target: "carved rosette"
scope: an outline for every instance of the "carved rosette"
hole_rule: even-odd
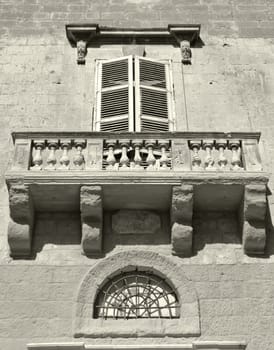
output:
[[[101,186],[82,186],[80,192],[80,204],[82,227],[82,248],[83,254],[89,255],[97,255],[101,253],[102,249],[102,224],[103,218],[102,195],[102,190]]]
[[[10,249],[10,255],[14,257],[22,257],[29,256],[31,252],[32,231],[33,227],[34,219],[34,212],[33,205],[29,189],[29,187],[24,185],[12,185],[9,190],[10,219],[8,230],[8,241]]]
[[[185,256],[190,256],[192,252],[192,243],[193,229],[192,225],[193,203],[193,186],[189,185],[184,185],[180,186],[174,186],[172,192],[171,215],[171,235],[172,251],[174,255]]]

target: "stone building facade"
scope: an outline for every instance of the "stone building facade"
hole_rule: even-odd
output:
[[[104,0],[97,2],[90,0],[2,0],[0,4],[0,126],[1,139],[0,148],[1,190],[0,217],[0,350],[48,349],[225,349],[274,350],[274,231],[273,226],[274,204],[273,193],[274,109],[274,6],[270,0]]]

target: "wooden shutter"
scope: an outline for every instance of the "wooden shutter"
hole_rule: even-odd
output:
[[[97,61],[96,98],[96,124],[95,129],[98,131],[112,131],[116,132],[123,131],[134,131],[133,110],[133,75],[132,56],[128,56],[122,58],[103,61]]]
[[[145,58],[135,57],[135,95],[136,131],[173,131],[172,88],[170,66],[170,62],[165,63]]]

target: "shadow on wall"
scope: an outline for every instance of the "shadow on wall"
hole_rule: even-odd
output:
[[[267,201],[267,211],[266,216],[267,218],[266,223],[267,221],[266,236],[266,257],[271,257],[269,256],[274,255],[274,227],[271,213],[271,209],[269,203],[269,201]],[[267,192],[267,196],[273,195],[272,194],[268,187]]]
[[[241,239],[239,229],[238,217],[237,213],[228,211],[229,212],[208,211],[210,212],[200,211],[194,213],[193,220],[194,237],[193,248],[193,254],[197,255],[198,251],[203,250],[207,244],[241,244]]]
[[[35,232],[33,238],[33,244],[32,249],[33,253],[32,258],[35,258],[36,254],[46,249],[50,249],[54,248],[59,250],[71,248],[74,249],[74,245],[78,250],[81,243],[81,228],[80,213],[38,213],[36,219]]]

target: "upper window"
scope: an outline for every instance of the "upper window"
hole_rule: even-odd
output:
[[[97,61],[96,98],[96,108],[95,131],[145,131],[174,131],[173,102],[173,87],[171,75],[170,61],[163,62],[136,56],[129,56],[121,58],[104,61]]]
[[[133,272],[129,273],[123,273],[109,281],[100,292],[95,303],[95,318],[99,317],[116,319],[121,318],[125,319],[134,318],[175,318],[179,317],[179,303],[175,291],[162,279],[157,276],[144,272]]]

